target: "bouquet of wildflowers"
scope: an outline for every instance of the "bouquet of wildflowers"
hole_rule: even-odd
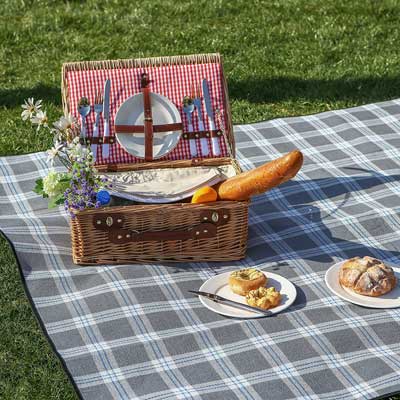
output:
[[[83,210],[87,208],[101,207],[96,197],[99,190],[110,186],[105,178],[100,178],[94,165],[94,159],[91,150],[80,143],[79,136],[79,124],[73,116],[61,117],[50,129],[46,111],[41,110],[42,100],[35,102],[33,98],[29,98],[22,106],[23,110],[21,116],[23,120],[28,120],[39,129],[43,127],[49,130],[54,136],[54,147],[48,151],[47,161],[53,166],[57,159],[66,167],[67,172],[56,172],[53,167],[46,177],[37,180],[34,191],[49,199],[49,208],[64,204],[65,209],[70,213],[71,217],[75,216],[74,212]]]

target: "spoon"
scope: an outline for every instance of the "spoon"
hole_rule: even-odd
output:
[[[86,97],[82,97],[79,101],[78,106],[78,111],[81,117],[82,121],[80,137],[86,139],[86,134],[87,130],[86,125],[86,118],[87,116],[90,112],[90,104],[87,98]]]
[[[190,97],[186,96],[185,96],[183,100],[183,110],[186,115],[188,122],[188,132],[193,132],[192,115],[193,112],[195,107],[193,101]],[[192,157],[196,157],[197,155],[197,150],[196,143],[194,138],[190,138],[189,142],[190,148],[190,152]]]

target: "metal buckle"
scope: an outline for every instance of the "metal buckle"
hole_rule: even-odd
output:
[[[213,212],[211,216],[212,221],[215,223],[217,223],[219,219],[219,214],[217,212]]]
[[[106,224],[109,228],[110,227],[113,225],[113,218],[110,216],[109,215],[106,219]]]

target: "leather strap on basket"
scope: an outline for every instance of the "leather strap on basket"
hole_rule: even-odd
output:
[[[150,83],[147,72],[141,75],[141,90],[143,94],[144,108],[144,126],[145,148],[145,161],[153,161],[153,125],[151,104],[150,89]]]
[[[79,141],[81,145],[100,144],[112,144],[116,143],[116,137],[114,136],[108,136],[104,137],[92,137],[90,138],[88,137],[84,138],[82,136],[79,140]]]
[[[119,133],[129,133],[127,134],[143,133],[144,131],[144,127],[140,125],[115,125],[115,131]],[[162,132],[166,132],[178,130],[182,130],[182,123],[169,123],[171,124],[167,124],[153,125],[153,132],[155,133]]]
[[[199,138],[206,138],[215,137],[217,138],[221,136],[222,135],[222,131],[220,130],[213,130],[211,131],[197,131],[184,133],[182,136],[182,138],[186,140],[190,140],[194,138],[196,139]]]
[[[217,227],[227,224],[230,219],[230,213],[227,209],[212,210],[208,209],[202,211],[199,216],[199,224],[184,229],[176,230],[152,231],[147,231],[139,232],[135,230],[126,228],[122,228],[127,217],[120,213],[101,213],[93,215],[93,225],[96,230],[108,231],[109,235],[109,239],[111,243],[120,244],[132,242],[151,241],[159,242],[171,240],[183,240],[212,238],[217,236]]]
[[[141,242],[146,241],[159,242],[173,240],[203,239],[208,238],[214,238],[217,234],[217,226],[211,223],[202,223],[186,229],[171,231],[154,231],[138,232],[134,230],[115,230],[109,232],[109,241],[116,244],[121,244],[131,242]]]

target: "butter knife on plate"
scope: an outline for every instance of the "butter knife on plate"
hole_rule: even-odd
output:
[[[188,292],[201,296],[203,296],[215,302],[244,310],[254,312],[258,314],[264,314],[265,316],[269,316],[275,314],[271,312],[272,311],[262,309],[260,308],[237,302],[215,294],[210,293],[201,291],[197,291],[189,290]]]
[[[202,83],[203,95],[206,111],[208,118],[210,131],[214,131],[216,128],[214,116],[214,112],[212,106],[211,100],[208,83],[206,79],[203,79]],[[212,137],[212,147],[213,155],[218,157],[221,153],[218,137]]]

